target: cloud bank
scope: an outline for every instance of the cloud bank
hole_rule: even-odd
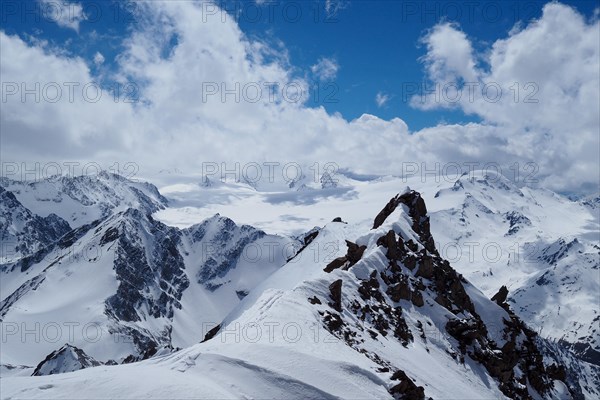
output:
[[[599,137],[600,35],[598,19],[587,21],[572,8],[553,2],[545,6],[541,17],[477,53],[470,38],[455,25],[440,23],[422,37],[428,53],[422,58],[428,83],[447,90],[411,98],[413,106],[425,109],[453,107],[481,118],[482,123],[439,125],[413,132],[401,119],[383,120],[369,114],[350,122],[337,114],[329,114],[324,108],[306,106],[307,83],[297,72],[284,50],[246,36],[231,17],[224,21],[219,13],[206,14],[206,8],[195,2],[140,2],[139,21],[124,42],[113,81],[119,85],[103,86],[99,97],[97,81],[90,68],[94,61],[68,55],[43,43],[32,43],[0,31],[2,90],[2,111],[0,119],[3,161],[32,161],[93,160],[109,165],[114,161],[138,163],[145,176],[166,168],[177,168],[185,172],[197,171],[204,161],[242,162],[293,161],[301,163],[334,162],[357,173],[400,174],[406,163],[497,163],[506,171],[516,163],[536,162],[539,183],[558,190],[593,190],[598,184]],[[499,87],[503,94],[496,100],[494,94]]]

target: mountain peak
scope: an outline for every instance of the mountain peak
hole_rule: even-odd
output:
[[[101,365],[101,363],[88,355],[81,349],[67,343],[57,350],[49,354],[43,361],[38,364],[33,373],[32,376],[40,376],[57,374],[76,371],[82,369]]]
[[[408,215],[413,219],[412,230],[417,233],[424,247],[429,251],[433,253],[437,253],[434,241],[431,235],[429,217],[427,213],[427,209],[424,201],[420,193],[408,188],[390,200],[375,218],[373,225],[373,229],[379,228],[401,203],[408,207]]]
[[[429,336],[423,331],[421,319],[434,320],[442,332],[452,337],[458,350],[456,358],[463,365],[470,359],[480,363],[492,377],[496,379],[503,394],[511,398],[529,398],[528,385],[541,395],[552,391],[554,377],[548,368],[543,364],[535,333],[528,329],[508,308],[504,301],[507,294],[502,289],[492,302],[476,290],[439,255],[429,231],[429,222],[425,202],[417,191],[408,190],[391,199],[375,219],[374,229],[381,227],[400,205],[404,205],[399,218],[405,213],[413,220],[411,228],[418,237],[421,245],[405,238],[413,235],[400,229],[401,224],[392,223],[392,228],[387,233],[373,229],[371,238],[361,238],[360,243],[370,243],[362,247],[347,241],[347,255],[329,264],[324,271],[335,275],[333,282],[329,284],[329,309],[320,312],[325,327],[335,336],[387,369],[396,370],[394,376],[410,377],[410,371],[404,371],[384,354],[366,350],[365,331],[376,341],[391,334],[405,347],[416,341],[416,332],[426,344]],[[413,393],[422,393],[423,389],[414,384],[410,378],[405,378],[403,387]],[[319,299],[309,299],[309,303],[316,307],[323,308]],[[524,351],[530,356],[522,358]],[[352,283],[353,276],[359,279]]]

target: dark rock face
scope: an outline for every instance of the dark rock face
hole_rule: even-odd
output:
[[[327,265],[324,271],[329,273],[336,269],[341,268],[346,270],[355,264],[361,259],[363,254],[366,249],[366,246],[359,246],[356,244],[346,240],[346,242],[348,249],[346,255],[335,259]]]
[[[366,246],[359,246],[356,244],[349,241],[346,241],[347,247],[348,245],[348,250],[346,256],[349,262],[349,266],[351,266],[355,264],[361,259],[363,254],[366,249]]]
[[[401,299],[406,300],[411,300],[411,290],[407,279],[401,279],[401,281],[388,287],[387,294],[389,294],[392,300],[396,302],[400,301]]]
[[[555,366],[552,373],[548,372],[543,362],[543,357],[537,345],[535,332],[531,331],[510,309],[506,301],[508,290],[504,285],[492,299],[509,313],[510,320],[504,320],[505,327],[503,336],[506,342],[501,348],[490,338],[487,329],[480,316],[476,313],[471,301],[461,283],[461,278],[446,264],[442,262],[434,275],[436,282],[436,289],[440,290],[436,301],[455,313],[468,314],[468,318],[455,319],[448,321],[445,328],[450,335],[457,340],[462,355],[461,360],[466,355],[485,366],[490,375],[499,381],[501,391],[510,398],[531,398],[526,388],[528,383],[539,393],[543,394],[552,388],[554,378],[560,370],[560,366]],[[521,376],[517,376],[516,370],[522,371]]]
[[[346,265],[348,261],[346,256],[342,256],[335,259],[328,264],[324,270],[324,272],[330,273],[331,272],[336,269],[340,268]]]
[[[332,302],[330,304],[336,311],[341,312],[342,306],[342,280],[340,279],[335,281],[329,286],[330,294]]]
[[[344,322],[339,314],[326,311],[323,315],[323,320],[327,329],[333,333],[338,333],[350,344],[354,343],[354,340],[352,338],[356,335],[352,331],[346,328],[346,324]],[[341,329],[345,327],[346,329]]]
[[[148,341],[144,348],[145,350],[136,355],[132,354],[126,357],[121,363],[126,364],[137,362],[148,359],[152,357],[157,354],[159,350],[163,351],[167,351],[171,352],[176,351],[170,344],[162,345],[158,345],[154,342]]]
[[[547,372],[543,361],[543,357],[536,344],[536,333],[527,328],[523,322],[519,320],[514,313],[510,313],[511,321],[505,321],[505,336],[507,340],[506,344],[502,347],[500,352],[496,351],[492,354],[473,349],[470,354],[471,358],[481,362],[492,376],[499,380],[501,389],[509,398],[531,398],[525,388],[527,381],[539,393],[546,393],[553,385],[552,376]],[[517,377],[515,373],[516,366],[523,372],[523,376]],[[480,338],[475,338],[480,342]]]
[[[426,279],[432,279],[434,275],[434,269],[433,260],[426,255],[423,255],[423,258],[419,261],[418,268],[417,272],[416,272],[415,276],[420,277],[422,277]]]
[[[107,299],[107,309],[122,321],[139,321],[140,317],[136,311],[145,303],[151,316],[173,318],[173,307],[180,307],[179,301],[183,291],[190,285],[184,272],[185,266],[182,258],[177,249],[180,238],[180,234],[175,230],[155,221],[149,221],[151,230],[154,235],[154,247],[148,260],[146,253],[146,248],[140,235],[144,228],[135,222],[145,219],[138,210],[130,210],[133,224],[121,224],[122,234],[119,239],[117,254],[114,266],[120,284],[115,295]],[[150,294],[148,288],[156,288],[160,294],[155,298]]]
[[[447,322],[445,329],[448,333],[459,341],[461,352],[466,352],[466,347],[472,344],[475,339],[479,338],[483,338],[488,334],[484,324],[480,321],[475,319],[454,319]]]
[[[101,239],[100,244],[102,246],[118,239],[119,235],[119,233],[118,229],[114,228],[109,228],[105,233]]]
[[[205,342],[215,337],[220,330],[221,328],[221,324],[219,324],[207,332],[207,333],[202,341],[203,342]]]
[[[424,301],[422,293],[418,290],[416,290],[411,293],[411,301],[415,306],[420,307],[424,306]]]
[[[67,344],[59,349],[49,354],[43,361],[38,364],[33,373],[32,376],[40,376],[57,374],[76,371],[82,369],[102,365],[102,364],[86,354],[82,349]]]
[[[497,304],[502,306],[502,305],[506,303],[507,298],[509,292],[506,286],[502,286],[499,290],[491,299],[491,300],[496,302]]]
[[[401,259],[401,250],[404,246],[403,245],[402,239],[400,236],[396,241],[396,235],[394,231],[390,230],[387,234],[379,239],[377,244],[386,248],[387,250],[386,255],[388,259],[396,261]]]
[[[181,308],[179,301],[190,283],[184,271],[185,267],[183,259],[177,248],[180,240],[180,232],[156,221],[135,210],[131,209],[124,213],[124,218],[119,225],[116,255],[114,267],[119,283],[116,293],[105,301],[106,314],[115,321],[138,322],[146,318],[141,310],[147,310],[150,317],[172,319],[174,308]],[[140,354],[145,354],[152,348],[170,345],[170,331],[166,331],[159,335],[127,325],[117,324],[116,332],[131,337]],[[151,232],[153,242],[149,249],[143,238],[143,232]],[[104,236],[117,236],[113,231],[107,230]]]
[[[398,397],[404,399],[416,400],[420,400],[425,399],[424,387],[418,386],[407,376],[405,372],[401,370],[398,370],[392,375],[391,380],[394,381],[398,381],[400,382],[388,390],[393,396]]]
[[[569,348],[576,355],[582,360],[595,365],[600,365],[600,349],[596,349],[588,343],[583,342],[571,343],[564,341],[559,343],[561,343],[565,348]]]
[[[393,301],[410,300],[416,307],[421,307],[425,304],[422,292],[425,286],[420,278],[436,282],[434,287],[440,291],[435,297],[436,301],[450,310],[457,310],[463,308],[472,309],[473,307],[462,285],[462,278],[451,269],[447,263],[436,255],[430,255],[425,249],[417,252],[418,247],[414,246],[412,242],[404,242],[401,237],[396,238],[396,233],[391,230],[377,241],[379,245],[386,249],[386,255],[389,260],[390,267],[382,276],[383,281],[388,285],[387,293]],[[415,272],[414,276],[401,273],[401,265]]]
[[[314,229],[308,233],[303,237],[303,245],[306,246],[310,244],[318,235],[319,234],[319,230],[318,229]]]
[[[430,223],[425,203],[420,194],[415,191],[411,191],[404,194],[393,197],[376,217],[373,225],[373,229],[380,227],[385,221],[396,209],[401,204],[407,205],[409,211],[409,215],[413,221],[412,230],[418,234],[421,242],[427,250],[433,253],[437,253],[434,241],[431,235],[430,228]]]
[[[401,307],[394,307],[390,305],[384,294],[376,271],[373,271],[369,278],[363,281],[357,291],[363,302],[354,301],[349,305],[350,310],[361,322],[360,330],[369,332],[372,337],[376,338],[378,334],[384,337],[390,333],[406,347],[414,338],[404,319]],[[357,333],[339,317],[333,317],[329,316],[325,326],[333,335],[345,340],[350,345],[359,349],[360,341],[356,340]],[[330,305],[335,311],[342,312],[342,279],[333,282],[330,286],[331,297],[333,301]],[[337,323],[339,318],[342,323]]]
[[[465,282],[464,278],[453,269],[446,260],[439,259],[439,264],[435,265],[433,280],[435,284],[435,288],[437,295],[434,300],[449,310],[456,314],[466,310],[471,314],[475,314],[475,309],[473,304],[464,287]]]

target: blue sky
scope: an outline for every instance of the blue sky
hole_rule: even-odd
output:
[[[292,1],[226,1],[216,2],[231,14],[235,14],[240,27],[248,36],[272,43],[276,46],[280,41],[289,53],[290,62],[300,76],[310,75],[311,67],[323,57],[335,61],[339,67],[336,77],[322,81],[313,75],[308,78],[314,86],[308,105],[323,105],[330,113],[339,112],[347,119],[354,119],[367,112],[387,119],[400,116],[412,130],[418,130],[439,122],[460,123],[480,120],[477,116],[469,115],[460,110],[418,110],[408,104],[407,96],[415,90],[413,84],[422,85],[424,77],[423,64],[420,59],[427,52],[420,40],[427,30],[442,21],[456,22],[468,36],[474,38],[474,46],[483,46],[505,37],[515,24],[527,22],[540,16],[545,1],[441,1],[355,0],[332,1],[328,14],[326,2],[306,0]],[[99,51],[105,58],[104,69],[108,68],[122,49],[122,41],[132,27],[139,22],[135,3],[111,1],[81,1],[83,9],[89,19],[81,21],[78,31],[60,26],[53,22],[58,14],[53,7],[54,2],[44,5],[35,0],[28,0],[23,3],[8,0],[2,4],[2,27],[9,34],[14,33],[24,38],[47,40],[72,54],[87,58],[92,69],[94,55]],[[574,6],[580,13],[592,17],[599,3],[593,0],[561,2]],[[375,100],[378,93],[388,98],[380,107]]]
[[[495,1],[491,0],[463,1],[402,1],[394,0],[382,1],[361,0],[341,2],[341,9],[329,19],[322,10],[319,14],[315,7],[323,7],[323,2],[300,1],[303,17],[296,23],[288,22],[294,19],[295,9],[289,7],[288,14],[292,17],[286,19],[283,7],[274,8],[274,25],[266,17],[257,19],[263,23],[254,23],[256,14],[252,7],[241,7],[250,15],[246,18],[240,16],[240,25],[248,34],[263,35],[267,32],[276,38],[283,40],[290,52],[292,63],[307,70],[319,57],[335,57],[340,67],[335,81],[340,91],[336,96],[338,104],[324,103],[329,110],[341,112],[346,118],[353,119],[364,113],[371,113],[386,119],[400,117],[405,120],[411,129],[419,130],[438,121],[455,122],[479,120],[460,111],[453,112],[433,111],[424,112],[410,107],[403,95],[411,91],[407,83],[421,83],[424,78],[423,65],[419,60],[425,53],[425,48],[419,41],[425,32],[441,21],[457,22],[466,34],[485,44],[505,37],[516,23],[540,17],[543,5],[548,1]],[[586,15],[592,16],[598,5],[598,1],[562,1],[573,6]],[[392,97],[384,107],[378,107],[374,100],[379,91]],[[322,91],[328,93],[323,86]]]

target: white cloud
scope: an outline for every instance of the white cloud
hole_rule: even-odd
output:
[[[316,75],[320,80],[325,81],[329,81],[335,79],[340,67],[335,58],[331,58],[321,57],[316,64],[314,64],[311,68],[312,73]]]
[[[70,2],[63,0],[39,0],[42,14],[44,18],[53,22],[62,27],[72,29],[79,33],[80,22],[86,19],[82,5],[80,3]]]
[[[382,93],[383,92],[379,92],[376,94],[375,101],[378,107],[380,107],[380,108],[387,104],[391,98],[390,95]]]
[[[445,80],[461,78],[467,81],[473,81],[476,77],[475,61],[471,43],[465,34],[454,24],[445,22],[437,25],[429,31],[423,40],[427,47],[427,55],[423,58],[427,66],[427,71],[432,79]]]
[[[479,93],[472,102],[463,99],[454,106],[482,118],[482,123],[438,125],[412,133],[401,119],[384,120],[368,115],[349,122],[338,114],[330,115],[322,108],[309,108],[302,97],[298,102],[286,101],[282,88],[296,87],[306,91],[307,83],[295,77],[284,51],[248,38],[232,20],[223,22],[219,15],[202,15],[202,8],[191,2],[140,2],[139,24],[123,44],[124,50],[117,59],[120,83],[132,82],[139,88],[140,102],[132,104],[114,100],[108,91],[94,104],[82,98],[82,86],[95,80],[84,59],[46,49],[41,43],[32,43],[0,32],[2,84],[25,82],[28,88],[53,82],[79,82],[74,102],[70,102],[65,88],[60,102],[32,101],[31,95],[22,101],[20,91],[10,96],[5,89],[0,120],[3,161],[25,161],[93,160],[109,166],[116,162],[134,161],[140,165],[140,175],[149,176],[164,168],[178,168],[183,171],[200,171],[202,162],[293,161],[308,164],[330,161],[358,172],[401,174],[403,162],[434,163],[497,162],[507,171],[512,163],[538,162],[538,178],[557,190],[575,190],[598,183],[599,29],[598,21],[587,22],[570,8],[553,3],[545,7],[542,17],[494,44],[483,54],[474,54],[469,39],[452,25],[443,26],[444,32],[456,39],[450,43],[438,37],[428,41],[427,72],[435,82],[454,76],[485,82],[496,81],[510,93],[511,81],[538,83],[537,104],[509,101],[508,97],[496,103],[486,102]],[[268,82],[278,83],[275,96],[265,89],[256,101],[251,100],[252,90]],[[459,52],[463,58],[456,57],[445,45]],[[486,65],[475,68],[477,57]],[[222,99],[222,88],[231,91]],[[207,96],[207,88],[219,90]]]
[[[554,177],[549,184],[559,188],[581,181],[598,182],[599,139],[600,79],[600,26],[597,18],[588,22],[572,8],[558,3],[549,3],[543,9],[542,17],[526,26],[511,30],[507,38],[498,40],[482,54],[475,55],[470,41],[456,26],[445,23],[434,27],[424,39],[429,51],[424,59],[431,84],[428,89],[438,87],[437,93],[428,95],[424,100],[419,96],[413,97],[413,105],[427,109],[457,107],[466,113],[479,116],[485,124],[501,128],[501,132],[492,143],[482,142],[482,146],[494,146],[500,150],[497,157],[528,158],[539,163],[541,174]],[[482,62],[482,68],[476,69],[474,60],[477,56]],[[462,82],[472,82],[472,87],[462,86]],[[444,85],[451,90],[443,91]]]
[[[104,63],[105,59],[105,58],[100,52],[96,52],[93,59],[94,63],[98,66]]]
[[[16,36],[10,36],[0,31],[0,45],[2,52],[0,63],[0,73],[2,77],[3,93],[0,126],[2,133],[2,154],[13,156],[17,160],[39,160],[41,155],[48,155],[51,160],[69,159],[74,156],[93,157],[109,149],[128,151],[127,144],[132,138],[127,132],[133,123],[133,109],[127,104],[114,102],[107,93],[97,94],[93,76],[84,60],[78,57],[72,58],[57,52],[26,43]]]
[[[335,17],[339,11],[340,11],[345,8],[346,8],[346,4],[344,0],[326,0],[325,3],[325,11],[327,16],[330,17]]]

